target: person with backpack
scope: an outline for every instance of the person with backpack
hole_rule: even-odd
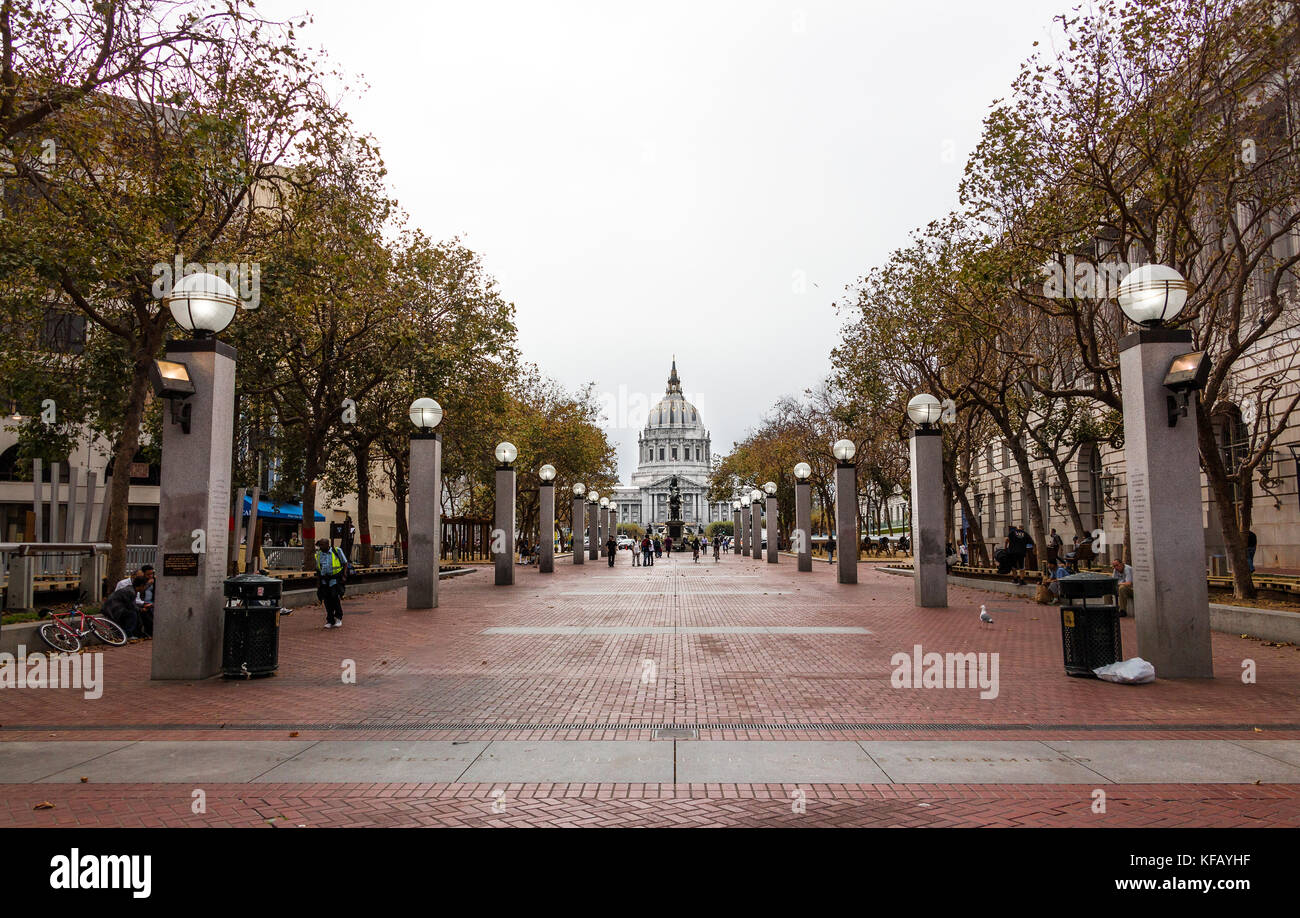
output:
[[[324,603],[327,618],[326,629],[343,627],[343,613],[341,602],[345,589],[345,584],[349,566],[349,561],[341,549],[332,547],[326,539],[319,539],[316,543],[316,568],[318,576],[317,596]]]

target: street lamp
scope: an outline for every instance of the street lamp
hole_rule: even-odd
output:
[[[422,431],[431,431],[440,424],[444,413],[442,408],[437,401],[431,398],[417,398],[410,406],[409,415],[413,424]]]
[[[516,446],[507,440],[496,445],[494,454],[499,464],[496,471],[496,490],[494,543],[499,549],[495,556],[495,585],[514,585],[514,544],[516,520],[516,474],[513,464],[519,454]]]
[[[161,438],[162,464],[158,504],[158,554],[165,562],[156,587],[159,615],[155,618],[151,670],[152,679],[204,679],[220,670],[222,654],[223,583],[228,552],[228,513],[235,416],[236,350],[215,337],[231,324],[240,302],[231,285],[214,274],[196,273],[183,276],[161,297],[178,325],[190,335],[189,339],[168,341],[164,358],[152,365],[150,374],[157,393],[171,400],[170,423],[164,423]],[[304,521],[303,535],[314,539],[314,524]]]
[[[503,441],[496,446],[494,453],[497,460],[502,467],[510,467],[518,456],[518,451],[515,445],[507,441]]]
[[[778,563],[779,557],[778,542],[779,538],[778,527],[778,504],[776,494],[778,488],[775,482],[769,481],[763,485],[763,491],[767,494],[766,505],[767,520],[766,527],[767,557],[768,563]]]
[[[538,475],[541,480],[539,491],[540,518],[539,522],[538,569],[539,573],[548,574],[553,572],[555,532],[555,486],[556,470],[553,465],[545,464],[538,469]]]
[[[945,552],[945,495],[943,483],[943,443],[941,431],[933,425],[940,419],[942,408],[938,399],[923,392],[911,398],[906,407],[906,415],[916,425],[909,442],[910,451],[914,600],[917,607],[947,607],[947,572]]]
[[[938,399],[932,395],[923,393],[915,396],[907,403],[906,412],[909,418],[919,427],[923,429],[929,429],[934,424],[938,422],[942,413],[942,406]]]
[[[441,435],[435,432],[443,417],[443,410],[436,400],[422,396],[411,403],[408,414],[411,421],[418,431],[410,437],[409,514],[407,555],[408,573],[407,609],[438,608],[438,586],[440,559]]]
[[[593,489],[587,493],[588,506],[587,511],[587,536],[589,560],[594,561],[598,560],[600,556],[599,539],[599,504],[600,496],[599,492]]]
[[[856,454],[856,445],[849,439],[840,439],[833,444],[832,451],[837,461],[835,476],[835,535],[839,550],[837,570],[837,582],[844,584],[857,583],[858,550],[859,538],[857,523],[857,488],[856,469],[851,461]]]
[[[210,338],[225,330],[232,322],[239,304],[239,300],[234,290],[224,279],[209,273],[188,274],[177,282],[163,299],[178,324],[196,339]]]
[[[1147,328],[1157,327],[1175,318],[1183,309],[1190,290],[1190,283],[1175,269],[1166,265],[1150,264],[1138,268],[1126,275],[1119,285],[1118,294],[1119,305],[1127,317],[1133,322]]]
[[[586,486],[582,483],[578,482],[573,484],[572,489],[573,497],[571,519],[571,536],[574,565],[582,565],[585,560],[585,554],[579,537],[585,530],[585,496]]]
[[[1133,583],[1132,613],[1136,621],[1138,655],[1151,662],[1165,678],[1210,678],[1214,676],[1208,590],[1205,575],[1205,551],[1196,412],[1188,412],[1184,423],[1177,420],[1187,409],[1191,393],[1203,386],[1209,365],[1205,353],[1189,351],[1194,339],[1190,329],[1159,327],[1177,316],[1187,301],[1190,285],[1176,270],[1162,265],[1146,265],[1128,274],[1121,283],[1118,298],[1122,311],[1141,328],[1122,337],[1118,343],[1125,447],[1126,484]]]
[[[797,569],[802,572],[812,571],[811,542],[811,489],[809,480],[812,470],[810,464],[801,461],[794,466],[793,473],[796,479],[795,497],[796,523],[793,548],[797,556]]]

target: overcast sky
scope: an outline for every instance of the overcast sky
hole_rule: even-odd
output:
[[[1071,0],[930,0],[926,2],[605,2],[386,0],[264,0],[263,13],[283,17],[309,8],[315,20],[304,36],[370,88],[343,101],[360,128],[379,139],[394,192],[415,223],[437,239],[457,235],[478,252],[516,309],[523,355],[571,388],[593,380],[611,405],[609,430],[619,447],[622,480],[635,469],[637,430],[662,391],[674,353],[685,390],[701,410],[716,453],[725,454],[778,398],[813,385],[826,374],[841,322],[832,305],[848,285],[906,240],[907,232],[954,207],[957,182],[990,101],[1003,96],[1022,61]]]

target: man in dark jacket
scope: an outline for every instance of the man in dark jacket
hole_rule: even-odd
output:
[[[143,593],[149,586],[149,580],[144,574],[138,574],[132,578],[131,585],[123,587],[111,594],[101,607],[100,613],[111,620],[121,628],[128,638],[139,638],[140,622],[136,604],[137,596]]]

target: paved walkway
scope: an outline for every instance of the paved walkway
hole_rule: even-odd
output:
[[[487,571],[443,583],[438,611],[407,612],[401,591],[349,599],[344,629],[326,631],[317,606],[282,619],[280,675],[253,682],[151,683],[148,643],[106,651],[104,697],[91,701],[76,690],[4,690],[0,718],[0,783],[0,825],[116,824],[306,825],[363,824],[1296,825],[1300,817],[1300,649],[1215,634],[1216,679],[1119,686],[1063,675],[1057,610],[1001,595],[954,587],[947,611],[913,608],[910,581],[861,566],[861,583],[841,587],[824,564],[801,576],[787,557],[775,566],[733,556],[632,568],[623,554],[620,566],[560,564],[552,577],[520,566],[514,588],[495,588]],[[916,660],[922,654],[986,654],[983,688],[974,669],[962,687],[901,686],[900,660]],[[1131,620],[1123,621],[1126,653],[1137,652]],[[1256,667],[1253,685],[1240,680],[1245,659]],[[193,791],[205,794],[205,813],[193,813]],[[983,603],[996,619],[990,628],[977,620]],[[1098,791],[1105,793],[1106,813],[1095,812]]]

